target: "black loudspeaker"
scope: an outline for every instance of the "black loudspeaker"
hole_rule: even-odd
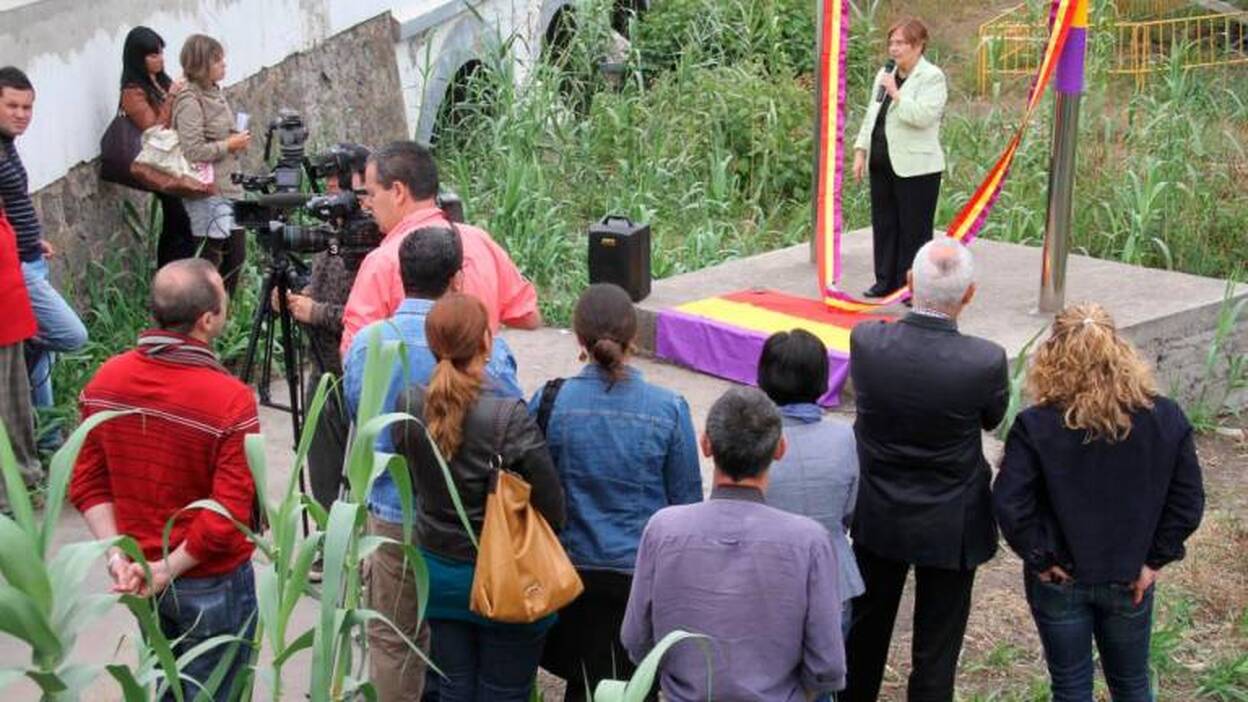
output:
[[[639,302],[651,293],[651,232],[649,224],[635,224],[626,217],[608,215],[588,228],[589,240],[588,263],[590,283],[613,283],[623,288],[634,302]]]

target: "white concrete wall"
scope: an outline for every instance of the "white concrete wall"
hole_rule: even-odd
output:
[[[37,90],[34,121],[17,144],[30,175],[31,190],[37,190],[63,176],[72,166],[98,156],[98,140],[116,111],[124,35],[134,26],[149,25],[166,40],[167,72],[179,75],[178,52],[187,35],[204,32],[221,40],[226,49],[228,86],[380,13],[390,12],[399,23],[396,51],[410,133],[421,139],[429,138],[438,106],[453,75],[467,61],[483,58],[500,39],[516,33],[522,38],[514,44],[518,78],[524,77],[528,63],[539,55],[544,32],[553,15],[571,0],[479,0],[470,11],[465,0],[0,0],[0,65],[17,65],[29,75]],[[256,121],[272,115],[254,115]]]
[[[512,57],[516,62],[515,79],[523,82],[534,62],[540,57],[546,31],[558,10],[572,5],[572,0],[503,0],[479,5],[474,13],[455,0],[442,0],[407,16],[396,14],[399,30],[396,57],[410,129],[416,139],[426,141],[430,138],[439,108],[450,82],[459,68],[473,60],[488,62],[501,44],[515,35],[517,39],[511,45]]]

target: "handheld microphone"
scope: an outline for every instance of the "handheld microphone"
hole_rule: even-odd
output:
[[[894,73],[896,68],[896,61],[890,57],[884,64],[884,71],[887,73]],[[876,102],[882,102],[886,94],[886,91],[883,85],[880,85],[877,91]]]

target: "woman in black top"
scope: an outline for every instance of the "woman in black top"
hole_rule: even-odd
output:
[[[871,88],[870,101],[854,145],[853,177],[859,181],[869,175],[875,283],[863,294],[868,297],[884,296],[906,285],[906,275],[919,248],[931,238],[945,159],[938,132],[948,94],[945,74],[925,57],[928,40],[927,27],[916,18],[900,18],[887,32],[889,62],[877,74]]]
[[[426,318],[427,345],[438,362],[426,387],[411,386],[400,395],[396,406],[425,421],[429,433],[413,421],[396,425],[394,434],[397,451],[407,458],[418,502],[416,532],[428,568],[430,593],[426,609],[432,636],[432,659],[445,676],[437,678],[436,699],[445,702],[526,702],[530,697],[545,637],[555,615],[527,624],[507,624],[484,619],[469,609],[477,552],[458,514],[428,437],[432,439],[446,461],[473,533],[480,535],[496,456],[501,455],[503,466],[524,478],[531,485],[530,502],[556,531],[565,525],[564,495],[540,430],[520,399],[502,398],[482,392],[492,341],[486,308],[477,298],[453,292],[440,298]]]
[[[1192,428],[1177,403],[1159,395],[1150,371],[1131,345],[1119,336],[1110,317],[1099,305],[1087,304],[1070,307],[1056,318],[1050,338],[1039,348],[1027,379],[1036,405],[1019,414],[1008,436],[1002,466],[994,487],[994,511],[1007,542],[1025,563],[1025,591],[1044,647],[1055,702],[1091,701],[1094,672],[1091,645],[1094,638],[1113,701],[1153,700],[1147,669],[1154,587],[1160,568],[1184,556],[1184,542],[1200,523],[1204,501],[1200,468],[1194,448]]]
[[[166,43],[153,29],[138,25],[127,34],[123,50],[123,67],[121,79],[121,109],[129,120],[141,131],[157,126],[169,128],[174,95],[182,86],[174,82],[165,71],[164,48]],[[191,235],[190,222],[181,197],[170,193],[154,192],[162,208],[162,225],[157,247],[157,268],[171,261],[195,256],[196,243]]]

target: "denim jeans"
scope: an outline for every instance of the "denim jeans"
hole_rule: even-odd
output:
[[[1094,667],[1091,647],[1094,638],[1113,702],[1153,702],[1148,671],[1148,660],[1154,591],[1151,587],[1138,607],[1132,603],[1132,588],[1127,583],[1081,584],[1076,581],[1060,584],[1042,582],[1031,573],[1024,575],[1026,595],[1042,642],[1051,679],[1052,699],[1056,702],[1092,702]]]
[[[257,604],[253,570],[250,562],[246,562],[230,573],[213,577],[176,579],[160,597],[158,609],[162,631],[170,641],[183,637],[173,648],[176,658],[207,639],[222,635],[238,635],[246,642],[235,647],[232,642],[212,648],[181,668],[182,675],[202,684],[207,682],[221,659],[233,652],[228,672],[212,698],[219,701],[230,700],[229,691],[239,673],[249,665],[251,657],[251,643],[256,627]],[[199,688],[193,683],[184,681],[183,688],[187,700],[193,699]],[[167,701],[175,698],[168,691],[162,698]]]
[[[53,353],[74,351],[84,346],[87,340],[87,330],[74,310],[51,284],[46,259],[21,264],[24,281],[37,322],[37,335],[27,343],[26,351],[32,395],[32,402],[35,407],[50,407],[53,403],[51,376]]]
[[[528,702],[541,656],[546,631],[538,627],[509,625],[485,626],[458,620],[439,619],[431,620],[433,661],[446,675],[436,683],[439,702]]]

